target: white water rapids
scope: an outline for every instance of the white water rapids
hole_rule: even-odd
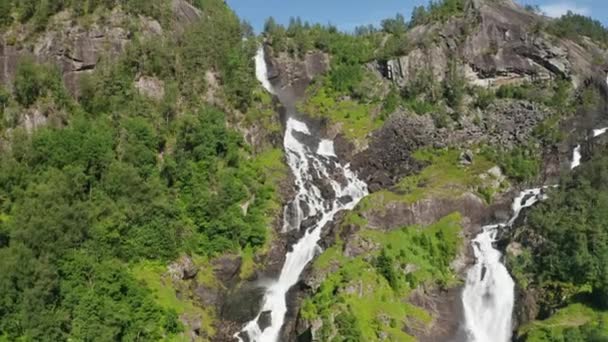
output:
[[[476,264],[468,271],[466,285],[462,296],[465,319],[465,327],[468,340],[473,341],[485,342],[489,341],[502,342],[508,341],[511,336],[511,316],[514,303],[514,283],[507,269],[500,261],[502,255],[493,245],[501,228],[511,226],[518,217],[522,209],[529,207],[545,197],[542,193],[543,188],[536,188],[523,191],[515,198],[512,204],[513,215],[506,223],[484,226],[482,231],[472,242],[475,256],[477,260]]]
[[[547,187],[524,190],[512,201],[512,217],[505,223],[484,226],[482,231],[472,242],[476,263],[468,272],[465,287],[463,291],[462,298],[464,313],[464,324],[467,340],[475,342],[506,342],[511,339],[512,329],[512,312],[514,304],[514,282],[505,266],[501,262],[502,254],[493,245],[500,230],[511,227],[518,217],[522,209],[529,207],[547,197],[543,192]],[[570,170],[578,167],[581,163],[581,146],[577,144],[572,153],[572,160],[570,164]],[[593,130],[592,137],[596,137],[608,131],[608,127]]]
[[[246,324],[242,331],[234,335],[242,342],[243,333],[247,335],[249,341],[262,342],[274,342],[278,340],[287,310],[286,296],[289,289],[297,283],[302,272],[320,248],[317,244],[324,226],[333,220],[335,214],[342,210],[350,210],[368,193],[366,184],[362,181],[350,170],[349,165],[341,165],[336,157],[332,141],[315,139],[305,123],[291,117],[287,119],[284,140],[284,149],[288,165],[294,175],[297,193],[294,199],[290,204],[291,210],[286,210],[285,214],[293,217],[284,221],[284,231],[299,230],[302,220],[312,221],[304,234],[287,255],[278,279],[266,288],[262,309],[256,318]],[[260,49],[256,57],[256,75],[264,87],[272,93],[272,88],[267,79],[266,64],[264,60],[263,49]],[[262,330],[257,321],[264,312],[270,312],[271,321],[269,326]],[[302,140],[318,141],[316,144],[304,144]],[[325,183],[324,192],[320,189]],[[328,191],[334,193],[327,197]]]

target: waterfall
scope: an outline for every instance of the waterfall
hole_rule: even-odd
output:
[[[598,129],[594,129],[593,132],[593,137],[596,137],[601,135],[607,132],[608,131],[608,127],[603,127],[605,128]]]
[[[274,93],[272,86],[269,80],[268,81],[268,76],[267,67],[265,59],[264,49],[261,45],[258,49],[256,54],[254,58],[255,62],[255,67],[256,77],[265,89],[272,94]]]
[[[580,165],[582,156],[581,155],[581,146],[579,145],[577,145],[574,149],[571,163],[570,168],[573,169],[579,166]]]
[[[285,219],[283,230],[301,229],[300,224],[304,219],[312,223],[305,226],[306,231],[297,243],[292,246],[291,251],[287,253],[285,262],[277,280],[266,288],[262,309],[256,318],[246,324],[242,331],[234,334],[241,342],[246,335],[248,341],[263,342],[277,342],[287,311],[286,295],[289,289],[297,283],[301,274],[320,248],[317,244],[321,237],[321,231],[334,217],[339,211],[352,209],[367,193],[367,187],[347,165],[342,165],[336,157],[332,141],[316,139],[305,123],[290,116],[287,120],[283,144],[287,162],[294,176],[297,193],[285,211],[286,215],[297,216],[297,219]],[[259,49],[256,59],[256,73],[262,84],[266,87],[265,71],[265,63],[257,63],[258,60],[264,61],[263,49]],[[258,323],[262,314],[270,315],[270,325],[262,329]]]
[[[483,342],[488,341],[505,342],[511,338],[511,315],[514,303],[514,282],[505,266],[500,262],[502,255],[493,245],[496,240],[500,229],[510,226],[516,221],[522,209],[532,206],[538,201],[544,199],[543,188],[535,188],[523,191],[515,198],[512,204],[513,214],[507,222],[493,225],[484,226],[481,233],[472,241],[476,263],[468,272],[465,287],[462,296],[465,320],[465,328],[469,340]]]
[[[502,254],[493,245],[501,229],[509,228],[514,224],[522,209],[529,207],[546,198],[543,190],[547,187],[524,190],[515,198],[512,204],[512,217],[506,222],[482,227],[482,231],[472,242],[476,263],[468,272],[465,287],[462,294],[462,299],[464,314],[464,327],[469,341],[483,342],[487,341],[506,342],[511,339],[512,329],[512,313],[514,302],[514,282],[505,266],[501,262]],[[581,146],[577,144],[572,153],[571,170],[581,165]],[[608,128],[594,129],[591,137],[596,137],[607,132]]]

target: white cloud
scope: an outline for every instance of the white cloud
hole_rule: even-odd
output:
[[[560,2],[562,3],[549,4],[540,6],[542,12],[547,16],[556,18],[566,14],[569,10],[574,13],[585,15],[589,15],[590,11],[588,7],[579,7],[578,5],[566,2]]]

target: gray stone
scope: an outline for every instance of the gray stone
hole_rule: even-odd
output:
[[[257,323],[259,327],[262,332],[272,324],[272,322],[271,311],[263,311],[258,318]]]
[[[471,165],[473,162],[473,152],[470,150],[466,150],[461,153],[459,159],[459,163],[462,165]]]
[[[168,271],[172,279],[175,281],[190,279],[194,278],[198,274],[198,269],[189,256],[185,255],[174,262],[168,266]]]
[[[164,86],[164,82],[155,77],[142,76],[137,80],[135,82],[135,87],[139,92],[141,94],[156,100],[160,100],[164,97],[165,91]]]

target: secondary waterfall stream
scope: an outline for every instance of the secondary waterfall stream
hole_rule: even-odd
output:
[[[514,282],[505,266],[501,263],[502,253],[493,246],[501,229],[510,228],[516,221],[522,209],[529,207],[546,198],[543,191],[546,187],[523,190],[512,202],[512,217],[506,222],[482,227],[482,231],[472,242],[476,263],[468,272],[465,287],[462,294],[462,299],[464,314],[464,326],[468,340],[478,342],[506,342],[511,339],[512,329],[512,314],[514,303]],[[581,146],[577,145],[573,150],[570,170],[578,167],[581,162]],[[596,137],[606,132],[608,128],[593,130],[592,137]]]
[[[298,242],[292,246],[287,255],[278,279],[266,288],[261,311],[256,318],[246,324],[242,331],[234,335],[242,342],[245,333],[249,341],[262,342],[274,342],[278,340],[287,310],[286,295],[290,288],[297,283],[301,274],[320,248],[317,243],[321,237],[321,230],[334,219],[335,214],[342,210],[350,210],[368,193],[366,184],[362,181],[350,170],[349,165],[342,165],[334,153],[333,141],[316,138],[307,125],[294,117],[293,114],[287,118],[283,144],[287,162],[294,176],[297,192],[295,197],[286,207],[284,224],[283,231],[289,231],[302,229],[306,230]],[[264,60],[264,50],[260,48],[256,57],[256,75],[263,86],[272,93],[274,92],[267,78],[266,64]],[[260,317],[264,314],[270,317],[270,325],[263,328],[259,325]]]

